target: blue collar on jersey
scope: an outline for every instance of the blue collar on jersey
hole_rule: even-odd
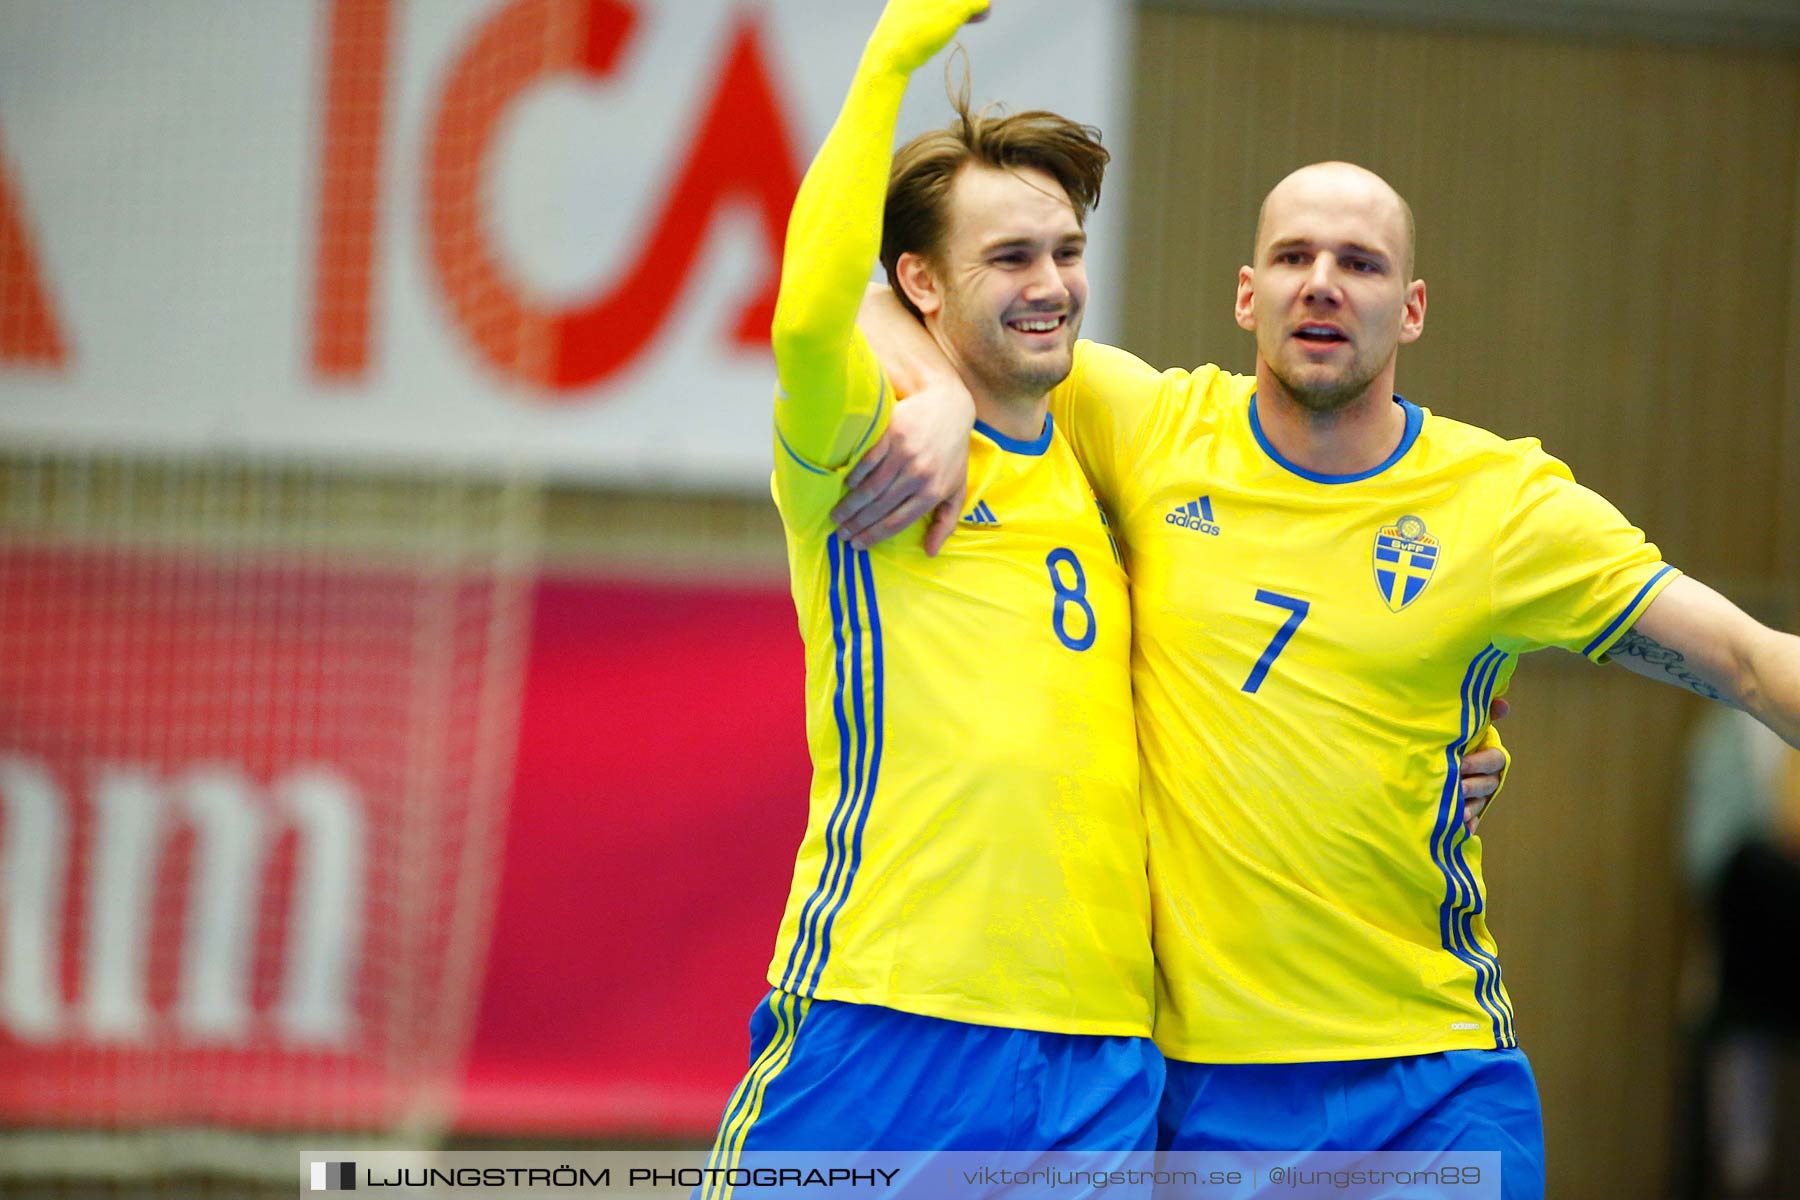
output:
[[[1423,411],[1396,393],[1392,399],[1404,409],[1406,421],[1403,436],[1395,449],[1384,461],[1369,469],[1358,473],[1334,475],[1312,471],[1293,463],[1282,456],[1265,435],[1261,427],[1257,409],[1257,397],[1253,391],[1249,409],[1249,423],[1255,439],[1264,452],[1280,466],[1291,473],[1313,482],[1327,484],[1342,484],[1365,480],[1386,471],[1403,457],[1415,442],[1422,426]]]
[[[1052,415],[1046,412],[1043,431],[1035,440],[1027,441],[1009,437],[981,420],[975,422],[974,429],[991,440],[1003,450],[1017,454],[1042,457],[1050,445],[1054,428]]]

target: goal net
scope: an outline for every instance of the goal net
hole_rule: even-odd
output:
[[[0,1130],[0,1179],[216,1172],[292,1176],[286,1137],[310,1132],[427,1142],[445,1127],[477,995],[498,863],[501,807],[510,771],[539,493],[527,483],[415,476],[370,478],[322,468],[41,453],[0,460]]]

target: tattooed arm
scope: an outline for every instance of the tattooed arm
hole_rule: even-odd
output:
[[[1609,652],[1610,659],[1645,676],[1686,687],[1706,699],[1720,700],[1724,698],[1719,690],[1693,671],[1682,653],[1665,646],[1632,627]],[[1642,660],[1635,664],[1632,659]]]
[[[1699,695],[1724,702],[1752,714],[1794,746],[1800,747],[1800,638],[1769,629],[1749,617],[1724,596],[1688,577],[1676,579],[1654,600],[1631,629],[1607,652],[1610,659],[1643,676],[1689,689]]]

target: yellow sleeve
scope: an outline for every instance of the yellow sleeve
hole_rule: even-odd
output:
[[[1577,483],[1566,466],[1530,441],[1525,450],[1520,481],[1501,528],[1493,569],[1493,600],[1498,644],[1518,653],[1557,645],[1598,661],[1678,573],[1662,561],[1659,550],[1607,500]]]
[[[1125,503],[1124,488],[1132,476],[1135,460],[1144,442],[1162,375],[1142,360],[1122,349],[1086,340],[1077,343],[1070,375],[1050,393],[1051,417],[1068,439],[1104,507],[1116,515]]]
[[[1146,479],[1145,467],[1193,405],[1214,405],[1225,395],[1221,385],[1233,378],[1215,366],[1159,371],[1125,350],[1083,340],[1077,344],[1071,374],[1051,392],[1050,405],[1055,424],[1064,432],[1104,506],[1114,515],[1123,515],[1133,504],[1132,490]]]
[[[909,74],[939,50],[968,18],[986,7],[986,0],[891,0],[865,50],[838,118],[802,182],[788,223],[780,288],[771,335],[780,385],[775,416],[778,449],[805,467],[835,469],[848,463],[875,439],[892,403],[878,366],[855,325],[857,311],[879,251],[883,210],[898,112]]]

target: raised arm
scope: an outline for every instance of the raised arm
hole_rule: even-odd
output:
[[[986,0],[890,0],[864,51],[839,116],[801,184],[789,222],[783,260],[782,280],[771,333],[781,390],[776,409],[776,428],[789,453],[814,466],[840,468],[866,446],[884,408],[880,371],[854,325],[864,289],[879,251],[882,215],[898,111],[910,73],[941,49],[964,23],[987,10]]]
[[[1681,686],[1707,698],[1720,700],[1752,715],[1796,748],[1800,748],[1800,638],[1772,630],[1754,620],[1721,594],[1689,577],[1671,582],[1608,652],[1609,659],[1645,677]]]

